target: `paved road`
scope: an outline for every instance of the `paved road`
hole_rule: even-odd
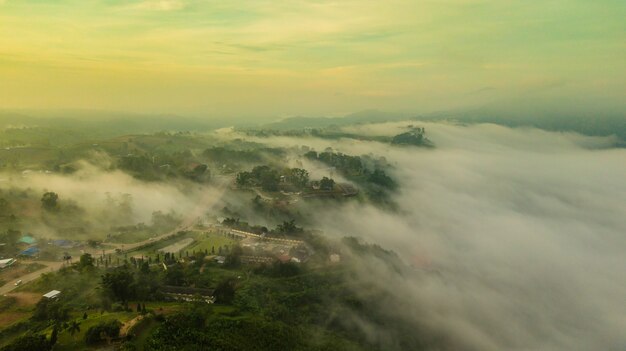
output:
[[[36,271],[27,274],[13,280],[0,287],[0,295],[4,295],[18,287],[14,285],[16,280],[22,280],[22,285],[39,278],[42,274],[55,271],[61,268],[64,262],[38,261],[36,262],[45,265],[46,267]]]

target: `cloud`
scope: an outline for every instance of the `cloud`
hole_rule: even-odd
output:
[[[416,333],[440,336],[450,350],[620,350],[626,348],[626,306],[623,301],[626,294],[626,221],[626,184],[623,180],[626,173],[626,150],[610,148],[614,139],[589,137],[568,133],[554,133],[533,129],[513,129],[492,125],[463,126],[426,123],[426,131],[437,147],[431,150],[394,147],[380,143],[345,140],[333,141],[314,139],[266,139],[270,144],[311,145],[320,150],[329,145],[342,152],[359,155],[370,153],[383,156],[396,167],[390,171],[402,185],[395,198],[400,207],[397,213],[351,201],[338,208],[316,209],[318,223],[327,233],[338,236],[351,235],[396,251],[406,263],[416,266],[412,274],[398,274],[376,259],[364,260],[359,279],[368,284],[375,284],[387,292],[386,307],[388,313],[413,324]],[[394,134],[412,121],[392,124],[369,125],[353,128],[373,134]],[[375,336],[385,341],[382,328]]]
[[[39,207],[38,200],[43,193],[49,191],[57,193],[61,202],[61,208],[65,208],[74,203],[81,209],[77,213],[63,215],[90,229],[89,235],[101,239],[114,226],[151,222],[153,212],[174,213],[181,215],[184,224],[188,224],[200,217],[221,197],[224,188],[209,186],[186,182],[146,182],[138,180],[121,171],[104,171],[90,163],[80,162],[78,171],[70,175],[40,173],[36,172],[20,175],[0,173],[4,190],[18,189],[24,192],[29,192],[35,200],[35,206],[31,203],[25,207],[33,221],[25,223],[27,229],[39,235],[59,235],[64,238],[69,234],[62,232],[56,233],[57,229],[48,226],[45,219],[41,224],[36,211],[28,210],[30,206]],[[64,227],[72,227],[69,220]],[[126,201],[126,206],[122,205]]]
[[[179,10],[185,8],[187,4],[183,1],[177,0],[148,0],[130,6],[129,8],[140,10],[165,11],[172,11]]]

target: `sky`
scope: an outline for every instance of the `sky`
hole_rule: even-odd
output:
[[[450,0],[238,1],[156,0],[125,1],[115,0],[0,0],[0,109],[93,109],[155,113],[173,113],[204,116],[239,116],[339,115],[366,109],[405,111],[432,111],[469,107],[519,98],[587,102],[593,106],[616,106],[626,99],[626,5],[623,0],[554,0],[538,1],[516,0]]]

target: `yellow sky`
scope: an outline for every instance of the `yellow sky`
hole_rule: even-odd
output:
[[[426,111],[476,105],[525,96],[552,98],[586,99],[614,105],[626,100],[626,2],[622,0],[599,1],[577,0],[538,1],[484,0],[293,1],[93,0],[0,0],[0,108],[79,108],[204,115],[244,115],[340,114],[369,108]]]

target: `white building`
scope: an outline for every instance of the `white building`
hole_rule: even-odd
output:
[[[58,297],[61,292],[57,290],[53,290],[43,295],[43,297],[50,299],[53,299]]]
[[[12,265],[12,264],[16,262],[17,261],[13,258],[8,258],[10,259],[4,259],[0,260],[0,269],[2,269]]]

